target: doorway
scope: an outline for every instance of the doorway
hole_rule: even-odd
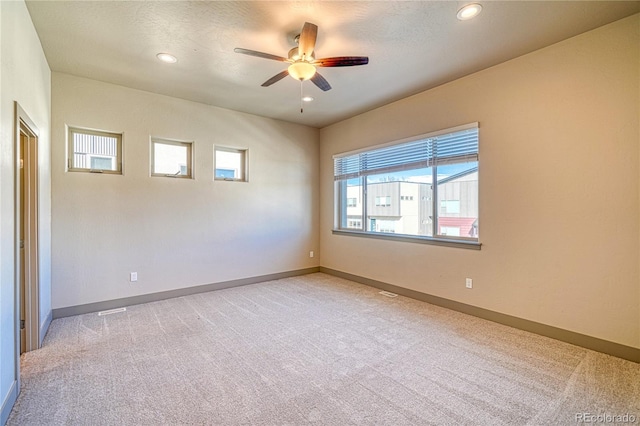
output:
[[[16,213],[15,217],[16,231],[16,263],[15,267],[17,328],[16,339],[19,344],[19,354],[39,348],[40,339],[39,332],[39,287],[38,236],[38,201],[39,197],[38,172],[38,129],[20,106],[16,102],[16,142],[15,146],[16,158]]]

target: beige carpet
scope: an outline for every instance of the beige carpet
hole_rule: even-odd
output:
[[[576,424],[577,415],[589,416],[635,416],[635,422],[640,424],[640,365],[403,297],[390,298],[380,295],[376,289],[320,273],[129,307],[126,312],[104,316],[90,314],[54,320],[42,348],[22,356],[22,391],[8,421],[8,425],[159,425],[163,424],[270,425],[411,425],[442,424],[515,425]]]

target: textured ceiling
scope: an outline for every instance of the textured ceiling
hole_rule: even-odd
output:
[[[324,126],[541,48],[640,11],[640,1],[481,1],[484,10],[475,20],[457,21],[455,12],[465,2],[447,1],[288,1],[178,2],[132,1],[28,1],[27,5],[52,70],[157,93],[316,127]],[[319,26],[316,57],[359,55],[370,57],[370,63],[366,66],[318,69],[334,88],[325,93],[307,81],[302,90],[316,99],[306,104],[304,113],[300,114],[300,83],[289,77],[267,88],[259,85],[285,68],[288,64],[234,53],[233,48],[239,47],[285,56],[306,20]],[[160,63],[155,56],[159,51],[176,55],[178,62],[171,65]]]

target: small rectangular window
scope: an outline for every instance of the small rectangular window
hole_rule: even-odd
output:
[[[158,176],[184,178],[192,178],[192,142],[186,142],[169,140],[156,138],[151,138],[151,176]]]
[[[100,131],[69,127],[68,130],[68,170],[101,173],[122,174],[122,134]]]
[[[375,197],[375,205],[378,206],[390,206],[391,204],[391,197],[389,196],[379,196]]]
[[[215,147],[214,152],[215,173],[214,178],[216,180],[247,181],[247,149],[241,149],[221,147]]]
[[[350,219],[349,218],[347,227],[350,228],[360,229],[362,226],[361,220],[359,219]]]
[[[460,213],[460,201],[458,200],[443,200],[440,202],[441,208],[441,215],[444,214],[456,214]]]

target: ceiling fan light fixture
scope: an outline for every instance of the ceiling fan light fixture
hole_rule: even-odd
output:
[[[311,79],[316,73],[316,67],[309,63],[300,61],[302,62],[295,62],[288,67],[288,71],[290,76],[297,80],[303,81]]]
[[[177,58],[174,56],[170,54],[166,53],[159,53],[155,56],[161,61],[167,63],[175,63],[177,62]]]
[[[473,18],[477,16],[482,10],[482,6],[478,3],[472,3],[464,6],[458,10],[457,15],[457,19],[462,20],[468,20]]]

